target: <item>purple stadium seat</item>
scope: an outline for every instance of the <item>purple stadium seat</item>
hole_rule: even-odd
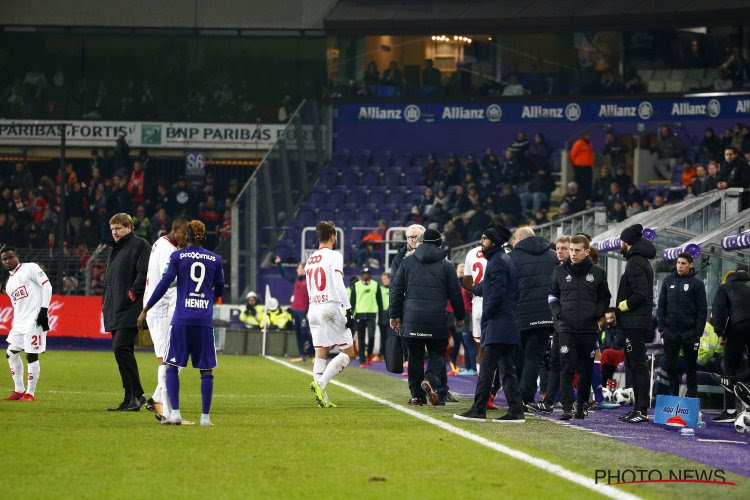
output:
[[[408,167],[412,165],[412,159],[411,155],[403,155],[403,154],[398,156],[393,159],[393,166],[396,166],[404,168],[404,167]]]
[[[404,202],[406,190],[408,189],[404,186],[390,186],[388,190],[388,194],[385,200],[390,203],[394,203],[399,204]]]
[[[327,198],[327,193],[323,191],[315,190],[311,190],[308,195],[308,199],[311,203],[315,205],[319,205],[325,202]]]
[[[332,161],[335,163],[341,163],[348,164],[351,153],[348,149],[344,149],[333,152],[332,157]]]
[[[372,161],[374,164],[378,164],[384,167],[387,167],[391,165],[393,161],[393,154],[389,151],[379,151],[372,154]]]
[[[385,171],[383,177],[384,185],[391,187],[394,186],[399,186],[403,185],[404,178],[400,170],[389,170],[391,169]]]
[[[367,200],[367,196],[368,188],[365,186],[352,186],[349,190],[349,195],[348,202],[353,203],[359,204]]]
[[[419,184],[422,180],[422,172],[409,171],[405,173],[404,183],[407,187],[411,187]]]
[[[314,210],[307,211],[300,211],[298,218],[297,218],[302,227],[315,226],[318,221]]]
[[[336,217],[335,216],[334,210],[330,209],[324,209],[322,208],[317,210],[317,218],[320,220],[332,220]]]
[[[362,185],[370,187],[375,186],[379,186],[381,183],[381,173],[379,169],[376,169],[371,168],[364,171],[362,177]]]
[[[360,208],[357,213],[358,219],[365,221],[365,226],[375,226],[377,223],[375,211],[374,209],[366,208]]]
[[[373,203],[377,205],[382,205],[386,201],[387,188],[384,186],[376,186],[370,188],[368,198],[370,203]]]
[[[357,185],[359,182],[359,170],[350,169],[341,173],[338,180],[338,185],[351,187]]]
[[[334,204],[339,205],[345,203],[347,198],[347,191],[345,187],[340,186],[335,189],[329,190],[327,197],[327,201]]]
[[[329,168],[325,168],[327,169],[322,170],[320,176],[319,185],[324,186],[335,186],[336,184],[338,172],[336,170]]]

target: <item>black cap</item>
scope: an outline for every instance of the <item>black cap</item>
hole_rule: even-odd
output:
[[[639,240],[642,238],[643,228],[641,224],[635,224],[630,226],[623,230],[620,237],[621,241],[623,241],[631,245],[635,244]]]
[[[496,220],[483,232],[484,236],[491,240],[495,245],[501,245],[505,243],[510,240],[511,234],[510,230],[501,222]]]
[[[437,246],[441,246],[442,242],[442,236],[440,232],[434,229],[427,229],[423,234],[423,242],[431,244]]]

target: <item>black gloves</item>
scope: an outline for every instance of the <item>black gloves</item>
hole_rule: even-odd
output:
[[[42,327],[43,331],[49,331],[48,308],[42,307],[37,317],[36,322],[38,325]]]
[[[345,327],[348,328],[353,331],[355,328],[355,321],[353,313],[353,311],[351,308],[346,310],[346,322]]]

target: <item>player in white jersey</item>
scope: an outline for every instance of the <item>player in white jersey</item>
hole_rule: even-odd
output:
[[[314,392],[319,405],[323,407],[336,407],[327,399],[326,388],[329,381],[346,367],[355,356],[351,328],[352,323],[351,308],[343,278],[343,255],[334,249],[337,241],[335,224],[330,221],[321,221],[316,227],[316,235],[320,244],[319,249],[310,256],[305,265],[305,270],[309,300],[308,321],[315,351],[313,371],[313,381],[309,388]],[[340,352],[329,364],[327,359],[331,347],[340,347]]]
[[[161,421],[163,416],[170,414],[169,400],[167,396],[166,379],[166,372],[167,366],[164,362],[170,331],[172,318],[176,305],[176,289],[173,285],[154,307],[148,311],[147,318],[148,329],[154,345],[155,354],[160,363],[157,372],[157,385],[152,397],[147,400],[145,407],[154,414],[157,420]],[[171,254],[179,248],[183,248],[186,244],[186,233],[188,220],[182,217],[178,217],[173,221],[170,233],[157,239],[152,246],[148,268],[146,284],[143,301],[147,303],[161,279],[169,264]]]
[[[466,255],[464,264],[465,268],[464,287],[471,293],[473,285],[478,285],[482,281],[486,267],[487,261],[484,255],[482,246],[480,245],[470,250]],[[472,335],[477,345],[480,341],[481,333],[482,297],[474,295],[472,299]]]
[[[46,333],[49,329],[48,310],[52,294],[52,287],[44,271],[35,263],[20,263],[15,248],[5,247],[0,253],[0,260],[5,270],[9,272],[10,276],[5,286],[6,293],[10,296],[14,314],[12,325],[6,341],[9,345],[6,354],[15,388],[4,400],[35,401],[35,389],[38,382],[40,370],[38,355],[46,351]],[[24,387],[23,372],[23,362],[20,356],[21,351],[25,351],[28,368],[28,387]]]

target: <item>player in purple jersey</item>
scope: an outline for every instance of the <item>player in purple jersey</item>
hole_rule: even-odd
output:
[[[213,378],[212,369],[217,366],[213,326],[213,304],[223,295],[224,279],[221,258],[216,254],[201,247],[205,237],[205,224],[193,219],[187,226],[187,247],[173,252],[167,269],[138,319],[138,325],[141,330],[146,322],[146,314],[166,292],[176,278],[177,302],[173,317],[165,361],[167,365],[167,393],[173,410],[161,420],[163,424],[188,425],[192,423],[182,419],[179,407],[179,382],[178,367],[185,368],[189,356],[192,360],[193,367],[199,369],[201,374],[202,414],[200,420],[200,426],[212,426],[209,414],[213,390]]]

